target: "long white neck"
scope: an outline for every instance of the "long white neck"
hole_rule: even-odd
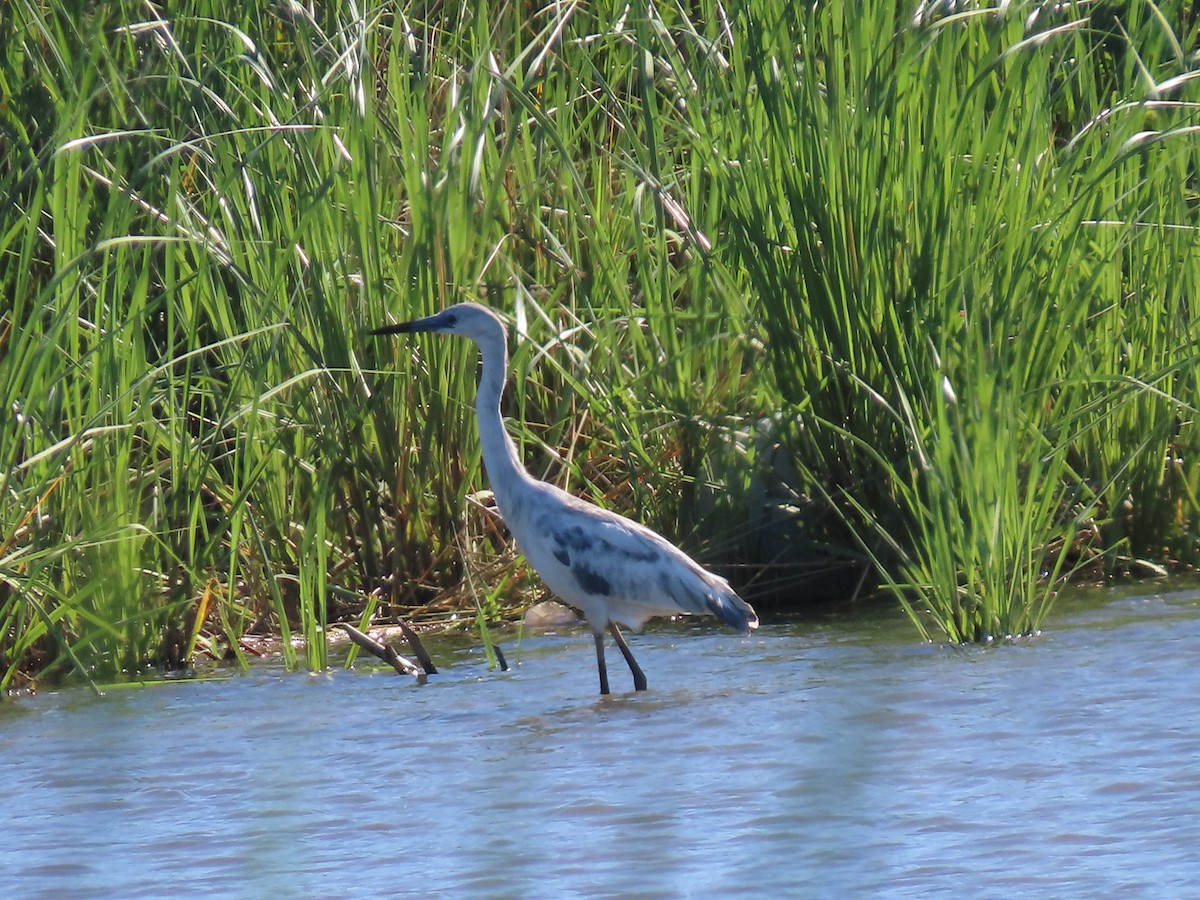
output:
[[[482,356],[483,364],[476,400],[476,409],[482,449],[482,457],[491,487],[502,515],[508,516],[514,505],[515,496],[531,478],[521,463],[516,446],[504,427],[500,411],[501,399],[508,366],[507,349],[503,330],[496,334],[477,339]]]

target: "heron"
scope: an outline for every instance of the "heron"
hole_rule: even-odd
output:
[[[726,579],[711,573],[667,539],[639,523],[577,497],[528,473],[501,418],[501,398],[508,372],[507,332],[504,323],[489,307],[464,301],[431,316],[372,330],[373,335],[427,332],[462,336],[476,343],[483,360],[475,404],[484,466],[499,511],[519,549],[552,592],[583,614],[593,634],[601,695],[609,694],[604,635],[607,630],[630,668],[636,692],[646,690],[647,680],[617,625],[637,631],[652,617],[710,613],[746,636],[759,625],[755,610],[736,594]]]

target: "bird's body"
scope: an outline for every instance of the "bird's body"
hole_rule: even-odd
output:
[[[724,578],[711,574],[663,537],[644,526],[571,495],[556,486],[534,479],[524,468],[500,415],[500,400],[507,372],[506,332],[500,319],[484,306],[462,302],[428,318],[375,330],[376,334],[428,331],[463,335],[477,343],[484,361],[476,403],[484,465],[500,512],[522,553],[553,592],[583,613],[594,635],[602,693],[609,693],[602,638],[607,628],[633,671],[636,690],[645,689],[645,679],[616,625],[639,629],[650,617],[710,613],[745,634],[759,624],[754,610],[735,593]]]
[[[518,545],[550,589],[579,608],[587,619],[602,628],[609,621],[637,630],[651,617],[684,614],[714,614],[739,631],[747,632],[757,621],[723,578],[712,575],[655,532],[635,522],[574,497],[552,485],[542,484],[536,505],[538,509],[529,522],[522,521],[519,506],[510,525]]]

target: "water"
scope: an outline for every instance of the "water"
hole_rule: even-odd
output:
[[[591,640],[577,632],[526,638],[516,672],[488,673],[478,652],[443,648],[444,672],[424,688],[373,666],[316,676],[286,674],[268,665],[229,679],[113,690],[100,700],[79,689],[0,705],[0,781],[5,837],[0,843],[0,897],[277,896],[490,896],[494,897],[779,895],[800,896],[1186,896],[1200,888],[1200,591],[1087,603],[1055,616],[1045,636],[1016,645],[963,650],[916,644],[908,626],[890,617],[846,623],[767,625],[748,640],[709,627],[670,625],[632,638],[651,691],[597,699]],[[609,651],[614,690],[630,684],[619,654]]]

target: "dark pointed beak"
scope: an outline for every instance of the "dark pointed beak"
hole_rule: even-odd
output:
[[[368,333],[375,336],[380,336],[414,332],[421,329],[413,327],[420,324],[420,320],[389,325],[370,330]]]
[[[425,318],[380,327],[372,330],[369,334],[379,336],[407,333],[427,332],[441,330],[448,324],[452,324],[454,320],[452,316],[447,317],[446,312],[442,312]]]

